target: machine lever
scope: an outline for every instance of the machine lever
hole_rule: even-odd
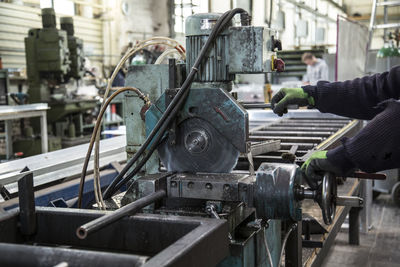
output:
[[[215,205],[211,204],[209,205],[207,205],[206,209],[207,213],[214,217],[214,218],[219,219],[220,219],[220,217],[217,212],[216,209]]]
[[[216,210],[216,206],[214,204],[210,204],[206,206],[206,212],[212,216],[213,217],[217,219],[221,219]],[[228,237],[230,241],[231,240],[233,239],[231,233],[228,233]]]
[[[384,180],[386,179],[386,175],[381,173],[373,173],[359,172],[355,172],[353,176],[351,177],[356,178],[364,179],[377,180]]]
[[[354,196],[337,196],[335,201],[337,206],[341,206],[358,207],[363,207],[363,202],[364,202],[362,198]]]

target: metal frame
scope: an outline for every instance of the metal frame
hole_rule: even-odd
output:
[[[32,172],[35,178],[35,187],[42,186],[53,183],[65,178],[76,177],[81,174],[84,159],[87,151],[88,144],[80,145],[47,153],[33,156],[0,164],[0,185],[4,186],[12,193],[17,192],[16,181],[27,173],[22,170],[26,167]],[[125,136],[119,136],[100,141],[100,168],[104,168],[111,162],[122,162],[126,160],[126,140]],[[93,160],[90,160],[88,168],[89,172],[93,170]]]
[[[141,214],[124,218],[117,222],[83,240],[78,239],[75,235],[75,230],[79,225],[110,212],[88,210],[36,207],[37,228],[34,235],[25,237],[43,247],[24,245],[14,245],[2,243],[16,243],[24,238],[18,231],[17,223],[20,212],[16,211],[0,214],[0,261],[4,264],[23,264],[29,262],[29,266],[38,266],[42,264],[55,265],[63,261],[80,266],[92,266],[105,265],[100,259],[118,266],[139,266],[146,261],[143,266],[214,266],[228,255],[228,230],[227,223],[222,220],[203,218]],[[72,248],[52,248],[48,245],[65,245]],[[113,248],[112,252],[105,253],[104,249]],[[136,250],[140,255],[135,255]]]

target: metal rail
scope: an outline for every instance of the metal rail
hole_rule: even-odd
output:
[[[361,123],[355,120],[341,117],[334,117],[328,116],[326,119],[323,114],[309,110],[309,112],[300,113],[298,117],[290,117],[277,120],[272,117],[268,117],[270,112],[266,111],[262,112],[260,116],[255,119],[250,120],[250,127],[249,140],[253,142],[272,140],[279,140],[281,143],[280,150],[253,156],[254,166],[256,168],[263,162],[276,162],[285,163],[289,162],[287,155],[292,155],[289,159],[296,159],[296,162],[300,164],[307,159],[312,152],[317,149],[325,149],[337,141],[343,136],[348,135],[352,130],[361,128]],[[237,169],[248,169],[248,160],[243,157],[238,161]],[[306,113],[312,113],[317,116],[311,117]]]

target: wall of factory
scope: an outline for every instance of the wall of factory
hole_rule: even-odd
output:
[[[320,0],[312,0],[302,1],[301,5],[309,7],[314,10],[318,10],[321,16],[317,16],[299,7],[297,1],[287,0],[276,1],[274,0],[272,4],[272,28],[278,29],[283,45],[283,49],[306,49],[315,46],[325,46],[329,48],[330,52],[334,52],[336,43],[336,18],[337,14],[346,15],[343,11],[328,1]],[[216,12],[223,12],[231,8],[240,7],[251,11],[254,25],[268,25],[270,12],[270,0],[252,0],[220,1],[212,0],[210,6],[211,11]]]
[[[155,36],[169,36],[169,17],[168,0],[115,0],[104,0],[108,11],[104,17],[104,45],[111,55],[111,57],[105,58],[105,65],[116,65],[121,56],[121,53],[130,42],[134,44],[138,41]]]
[[[89,12],[78,12],[85,13],[90,17],[78,16],[73,16],[75,27],[75,35],[83,40],[85,53],[91,64],[98,70],[97,74],[102,75],[104,66],[106,75],[120,59],[123,48],[130,42],[134,43],[152,36],[169,36],[169,20],[167,0],[116,0],[87,1],[85,7],[90,7]],[[26,66],[25,59],[24,39],[31,28],[41,28],[40,1],[31,0],[26,3],[20,0],[19,4],[0,2],[0,54],[4,68],[22,70],[22,75]],[[64,16],[63,11],[56,8],[58,29],[60,16]],[[79,9],[78,3],[85,3],[77,1],[74,8]],[[74,6],[74,1],[70,1]]]

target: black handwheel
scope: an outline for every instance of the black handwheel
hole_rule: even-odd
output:
[[[400,206],[400,182],[398,182],[393,186],[391,196],[393,200],[394,203],[398,206]]]
[[[337,195],[337,190],[336,177],[331,173],[326,172],[323,178],[323,180],[321,186],[322,186],[321,195],[321,201],[320,205],[322,212],[323,219],[325,224],[330,225],[333,221],[335,217],[336,209],[336,201],[335,199]]]

